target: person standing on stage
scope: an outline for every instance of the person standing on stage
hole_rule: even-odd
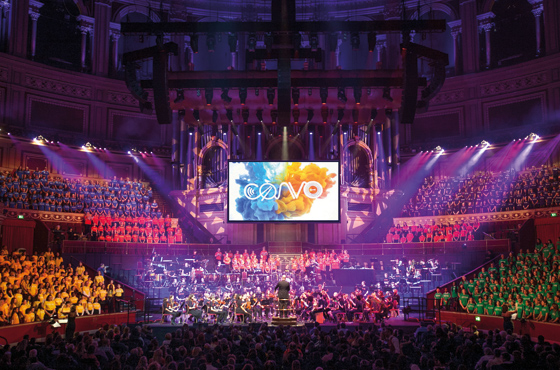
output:
[[[289,305],[289,298],[290,285],[288,281],[286,280],[286,276],[283,274],[281,280],[276,284],[275,290],[278,290],[279,308],[279,318],[287,318],[288,314],[287,310]]]

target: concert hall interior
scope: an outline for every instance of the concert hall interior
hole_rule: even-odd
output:
[[[0,345],[0,369],[236,369],[479,369],[560,368],[560,93],[560,2],[551,0],[0,0]]]

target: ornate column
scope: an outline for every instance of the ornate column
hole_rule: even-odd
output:
[[[12,5],[10,15],[9,48],[9,52],[14,55],[19,57],[26,58],[27,56],[28,29],[29,21],[29,10],[30,0],[20,0],[16,1],[12,1]]]
[[[86,16],[81,15],[76,18],[80,21],[79,29],[82,35],[81,40],[81,55],[80,59],[82,72],[86,71],[88,67],[87,54],[88,34],[93,35],[93,26],[95,22],[93,18]]]
[[[377,57],[376,69],[383,69],[384,65],[383,60],[383,54],[387,44],[386,43],[386,35],[378,35],[376,43]]]
[[[490,33],[493,29],[495,25],[492,21],[496,15],[491,12],[481,14],[477,16],[479,26],[479,33],[484,31],[485,35],[485,41],[486,63],[485,68],[488,69],[491,67],[492,60],[491,59],[491,33]]]
[[[546,35],[544,38],[545,47],[543,48],[545,53],[549,55],[558,52],[560,49],[560,3],[556,0],[543,0],[543,9],[544,35]]]
[[[460,0],[461,35],[462,58],[462,65],[463,73],[473,73],[479,71],[479,42],[478,23],[476,18],[477,12],[477,5],[476,0]]]
[[[6,0],[2,0],[4,1],[0,1],[0,51],[4,52],[7,51],[8,39],[9,22],[10,14],[9,16],[11,4]]]
[[[39,20],[40,12],[39,14],[40,9],[44,4],[34,0],[31,0],[29,7],[29,16],[31,20],[31,27],[30,50],[30,60],[34,60],[36,49],[37,23],[38,18]]]
[[[460,53],[460,49],[459,36],[462,31],[462,22],[459,18],[459,20],[448,22],[448,26],[450,27],[452,36],[454,41],[454,54],[455,74],[457,75],[461,74],[462,70],[462,63]]]
[[[111,10],[113,0],[97,0],[94,7],[95,21],[93,33],[92,56],[92,72],[97,75],[103,76],[107,76],[109,71],[109,58],[110,43],[109,36],[110,32]]]
[[[532,12],[535,18],[536,34],[536,55],[539,56],[542,54],[542,41],[541,26],[541,22],[542,16],[544,11],[543,0],[528,0],[533,7]]]
[[[111,48],[111,72],[114,76],[118,72],[119,66],[118,42],[121,35],[120,28],[120,24],[111,22],[110,26]]]

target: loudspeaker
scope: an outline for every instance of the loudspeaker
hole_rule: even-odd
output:
[[[417,62],[418,58],[417,55],[409,50],[407,50],[405,55],[404,72],[404,81],[401,110],[401,124],[412,124],[415,118],[418,93],[418,69]]]
[[[168,54],[165,50],[161,50],[155,54],[153,58],[153,83],[154,99],[157,119],[159,124],[171,124],[172,120],[172,111],[170,107],[170,102],[168,90],[167,71]]]
[[[148,93],[143,90],[137,78],[136,70],[140,67],[136,62],[130,62],[125,65],[125,83],[128,89],[134,97],[136,99],[139,101],[140,109],[141,113],[151,114],[153,109],[151,102],[147,101],[148,97]]]

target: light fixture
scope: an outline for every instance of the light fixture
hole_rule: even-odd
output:
[[[378,112],[376,108],[373,108],[371,111],[370,119],[371,121],[375,120],[375,119],[377,116]]]
[[[273,126],[275,124],[276,124],[278,116],[278,111],[277,109],[273,109],[272,111],[271,109],[271,116]]]
[[[323,123],[324,124],[326,124],[328,119],[328,115],[329,111],[327,107],[325,106],[324,105],[321,109],[321,115]]]
[[[177,89],[176,91],[176,95],[177,95],[174,101],[174,103],[178,103],[184,101],[184,90],[182,89]]]
[[[208,106],[212,104],[213,94],[213,89],[211,88],[206,88],[205,91],[205,95],[206,103]]]
[[[319,40],[317,32],[311,32],[309,38],[309,42],[311,49],[311,51],[316,51],[318,50]]]
[[[198,109],[193,109],[193,116],[196,121],[200,121],[200,113]]]
[[[483,147],[487,147],[490,146],[490,143],[485,140],[483,140],[480,145]]]
[[[369,52],[373,52],[376,47],[376,38],[377,36],[375,32],[369,32],[368,35],[368,48]]]
[[[313,109],[307,109],[307,122],[310,122],[312,119],[314,115],[314,113]]]
[[[361,87],[354,87],[354,96],[355,102],[358,106],[361,103],[362,91]]]
[[[379,124],[375,124],[375,130],[379,136],[380,133],[381,134],[383,128],[382,124],[378,123]]]
[[[274,104],[275,92],[274,88],[268,88],[267,91],[267,95],[268,103],[271,107]]]
[[[270,53],[272,51],[273,39],[273,35],[271,32],[267,32],[264,37],[264,42],[268,53]]]
[[[216,42],[216,37],[215,33],[211,32],[213,33],[208,33],[206,36],[206,44],[209,52],[213,53],[215,48]]]
[[[360,44],[360,34],[357,32],[352,32],[351,35],[350,39],[352,48],[354,50],[359,50]]]
[[[245,105],[247,97],[247,88],[243,87],[242,87],[240,88],[239,89],[239,97],[241,104],[241,105]]]
[[[297,125],[299,122],[300,110],[296,108],[292,110],[292,114],[294,121],[295,124]]]
[[[228,36],[228,43],[230,50],[231,53],[233,53],[237,51],[237,49],[238,37],[236,33],[229,33]]]
[[[196,54],[197,52],[198,54],[198,35],[195,33],[190,36],[190,44],[192,52]]]
[[[244,124],[246,124],[248,123],[249,113],[249,109],[246,107],[245,106],[242,110],[242,117]]]
[[[321,87],[320,90],[320,96],[322,104],[325,105],[327,101],[328,95],[328,88],[326,87]]]
[[[233,98],[229,97],[229,88],[222,88],[221,98],[224,102],[229,103],[233,100],[231,99]]]
[[[233,122],[233,110],[231,109],[226,109],[226,115],[227,119],[231,122]]]
[[[345,94],[345,89],[343,87],[339,87],[338,90],[338,95],[337,93],[338,100],[342,102],[342,103],[346,103],[347,101],[346,92]]]
[[[383,99],[387,100],[391,102],[393,102],[394,99],[391,96],[391,91],[390,87],[386,87],[383,89],[383,93],[382,95]]]
[[[250,33],[248,37],[247,46],[248,44],[248,49],[250,52],[254,52],[256,47],[257,39],[256,33]]]
[[[292,88],[292,99],[295,106],[298,106],[299,102],[300,92],[299,88]]]
[[[338,111],[337,119],[339,122],[343,120],[344,114],[344,108],[339,108]]]
[[[352,116],[354,124],[357,124],[359,119],[359,110],[357,109],[353,109],[352,112]]]
[[[212,117],[212,122],[215,123],[217,122],[218,118],[218,112],[217,110],[213,110]]]
[[[259,122],[263,122],[263,109],[257,109],[256,114],[257,119]]]

